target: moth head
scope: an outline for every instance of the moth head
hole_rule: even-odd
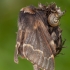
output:
[[[49,25],[50,25],[54,27],[59,25],[59,21],[61,17],[62,17],[65,12],[65,11],[62,12],[59,6],[58,8],[56,5],[55,10],[56,11],[51,10],[51,12],[48,17],[48,21]]]

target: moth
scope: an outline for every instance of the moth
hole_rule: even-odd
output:
[[[55,65],[54,61],[54,57],[60,53],[63,47],[63,45],[65,41],[62,41],[62,34],[61,36],[62,30],[60,28],[59,21],[60,23],[60,18],[61,18],[65,11],[61,11],[60,7],[56,7],[58,6],[54,3],[52,3],[46,6],[41,4],[41,3],[37,6],[39,7],[29,6],[25,7],[20,10],[18,20],[18,29],[16,43],[15,49],[14,60],[15,63],[18,63],[18,56],[21,56],[21,58],[25,58],[30,61],[33,65],[34,70],[41,70],[39,69],[46,70],[54,70],[55,68],[54,63]]]

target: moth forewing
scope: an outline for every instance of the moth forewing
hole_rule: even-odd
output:
[[[56,45],[53,40],[51,36],[48,31],[48,29],[41,20],[39,21],[40,25],[39,27],[41,31],[40,31],[44,36],[46,40],[47,44],[51,45],[48,47],[51,49],[53,50],[51,50],[54,55],[56,52]]]

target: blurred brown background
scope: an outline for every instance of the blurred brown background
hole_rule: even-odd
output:
[[[61,53],[65,54],[63,55],[59,54],[55,59],[55,70],[70,70],[70,0],[0,0],[0,70],[33,70],[32,64],[28,61],[24,59],[24,60],[20,58],[19,59],[19,64],[15,64],[13,60],[14,56],[14,50],[16,42],[16,38],[17,26],[17,21],[19,10],[23,7],[30,5],[32,5],[37,6],[39,2],[40,3],[41,2],[42,4],[46,4],[46,2],[50,3],[52,2],[56,2],[57,6],[60,6],[62,10],[66,10],[66,12],[62,18],[61,19],[60,24],[61,24],[60,26],[63,31],[62,35],[64,40],[65,38],[66,40],[65,46],[67,46],[67,47],[63,49]]]

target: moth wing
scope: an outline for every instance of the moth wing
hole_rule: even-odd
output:
[[[31,8],[32,7],[25,7],[27,8],[22,8],[19,13],[18,22],[18,27],[17,38],[16,42],[17,41],[15,48],[14,61],[16,63],[18,63],[18,54],[22,55],[21,51],[22,52],[23,51],[22,48],[24,38],[27,33],[26,34],[26,29],[28,29],[30,24],[30,20],[31,18],[29,17],[32,17],[31,14],[35,14],[34,13]],[[30,18],[30,19],[29,20],[29,18]]]
[[[23,40],[24,39],[25,29],[25,25],[26,27],[25,23],[21,23],[25,20],[23,19],[22,21],[22,15],[24,15],[24,13],[20,11],[18,19],[18,28],[17,37],[16,41],[18,41],[16,43],[14,56],[14,62],[17,63],[18,63],[18,54],[21,53],[19,49],[20,49],[21,43],[23,43],[22,39]]]
[[[41,20],[40,18],[39,23],[40,24],[39,27],[40,29],[42,34],[43,34],[48,42],[48,44],[49,44],[53,54],[55,55],[56,51],[56,43],[55,45],[54,41],[51,36],[48,30],[48,27],[46,26],[45,25]]]
[[[32,62],[33,64],[37,64],[40,68],[47,70],[54,70],[54,57],[49,44],[44,33],[43,31],[42,33],[42,28],[40,28],[39,26],[35,29],[26,29],[24,40],[23,47],[23,53],[25,57],[26,58]],[[33,22],[37,24],[39,23],[37,22]],[[34,27],[34,26],[33,25],[33,27]],[[47,33],[46,32],[46,34],[47,34]]]
[[[49,70],[54,70],[54,57],[51,50],[49,43],[49,42],[46,37],[47,31],[45,34],[44,30],[46,30],[42,27],[40,26],[45,23],[40,22],[40,21],[38,18],[37,19],[35,14],[25,13],[22,11],[21,11],[19,16],[18,25],[18,29],[17,40],[15,58],[14,60],[19,58],[17,57],[18,53],[23,57],[23,56],[29,60],[34,64],[38,64],[36,65],[38,66],[42,69]]]

